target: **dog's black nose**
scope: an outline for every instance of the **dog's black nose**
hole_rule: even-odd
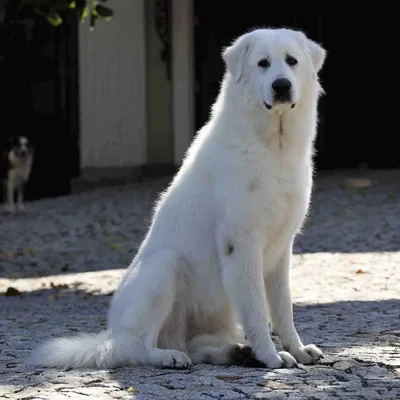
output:
[[[272,84],[272,88],[274,91],[277,97],[284,97],[288,95],[290,90],[291,90],[292,86],[291,82],[288,79],[284,78],[277,78]]]

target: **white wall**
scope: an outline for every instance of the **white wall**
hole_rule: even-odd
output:
[[[115,0],[109,3],[115,12],[114,18],[109,22],[99,20],[94,31],[90,32],[88,22],[80,26],[79,36],[80,40],[80,93],[81,127],[80,135],[81,167],[128,167],[142,164],[147,161],[146,124],[146,96],[145,51],[144,0]]]
[[[195,133],[195,117],[194,102],[195,98],[194,83],[194,0],[172,0],[172,18],[173,22],[172,33],[173,69],[173,111],[174,145],[174,160],[176,165],[180,165],[182,161],[187,149],[191,142]]]

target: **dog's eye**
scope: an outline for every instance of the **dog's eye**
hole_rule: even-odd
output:
[[[258,66],[262,68],[268,68],[270,65],[269,61],[267,60],[269,59],[263,59],[258,62]]]
[[[293,57],[288,55],[286,58],[286,63],[290,66],[294,66],[298,63],[297,59]]]

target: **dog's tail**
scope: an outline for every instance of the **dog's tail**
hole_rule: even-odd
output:
[[[125,334],[120,334],[114,337],[110,331],[104,331],[97,334],[84,334],[69,338],[61,338],[53,339],[48,342],[43,344],[30,355],[27,360],[27,364],[67,369],[91,368],[106,369],[124,365],[137,365],[143,363],[146,355],[145,349],[137,343],[131,335]]]

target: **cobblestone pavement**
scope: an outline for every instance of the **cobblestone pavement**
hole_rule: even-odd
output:
[[[293,275],[293,289],[295,321],[303,341],[317,343],[327,354],[321,364],[290,370],[273,370],[196,366],[190,371],[174,371],[149,368],[125,368],[97,371],[63,371],[39,368],[26,368],[22,359],[40,342],[53,336],[98,331],[105,326],[107,308],[112,292],[138,246],[149,223],[150,210],[158,192],[164,188],[169,180],[163,179],[151,182],[98,189],[70,196],[30,203],[25,214],[8,215],[0,212],[0,295],[0,349],[0,398],[11,399],[192,399],[381,399],[400,399],[400,171],[371,173],[368,178],[352,173],[318,174],[310,216],[303,233],[296,241]]]

